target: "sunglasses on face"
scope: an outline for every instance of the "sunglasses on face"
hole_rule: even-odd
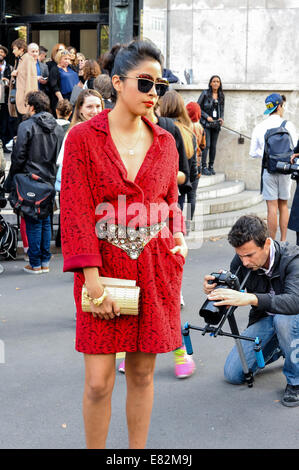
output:
[[[142,93],[148,93],[155,85],[156,92],[159,97],[163,96],[167,91],[169,86],[169,82],[165,79],[161,78],[157,78],[155,81],[150,75],[144,74],[140,75],[136,77],[123,76],[119,77],[122,79],[127,78],[136,79],[138,83],[138,90]]]

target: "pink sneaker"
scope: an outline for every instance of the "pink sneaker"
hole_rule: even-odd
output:
[[[122,360],[120,364],[119,363],[118,371],[121,373],[125,373],[125,360]]]
[[[194,372],[196,368],[195,364],[191,356],[187,355],[185,348],[184,347],[178,349],[174,351],[175,367],[175,376],[178,378],[186,378],[192,375]]]

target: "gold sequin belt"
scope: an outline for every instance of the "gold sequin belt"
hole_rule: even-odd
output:
[[[161,231],[166,225],[165,221],[146,227],[140,227],[136,229],[123,225],[110,224],[106,222],[97,224],[97,234],[98,238],[105,240],[113,245],[118,247],[125,251],[130,258],[136,260],[143,250],[147,243]]]

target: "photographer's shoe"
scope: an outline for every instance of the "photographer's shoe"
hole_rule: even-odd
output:
[[[208,169],[210,173],[210,175],[215,175],[216,174],[214,169],[213,166],[209,167]]]
[[[299,406],[299,385],[295,385],[295,386],[288,384],[287,384],[282,401],[281,399],[282,404],[288,407],[292,407]]]
[[[211,174],[207,167],[203,167],[202,171],[202,175],[208,176],[212,175]]]
[[[196,369],[195,364],[191,356],[187,355],[185,347],[178,349],[174,351],[175,367],[175,376],[180,379],[189,377],[190,376],[194,373],[195,369]]]

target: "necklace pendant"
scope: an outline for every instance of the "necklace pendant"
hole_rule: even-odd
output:
[[[135,153],[133,149],[129,149],[129,151],[128,152],[130,156],[134,156],[135,154]]]

